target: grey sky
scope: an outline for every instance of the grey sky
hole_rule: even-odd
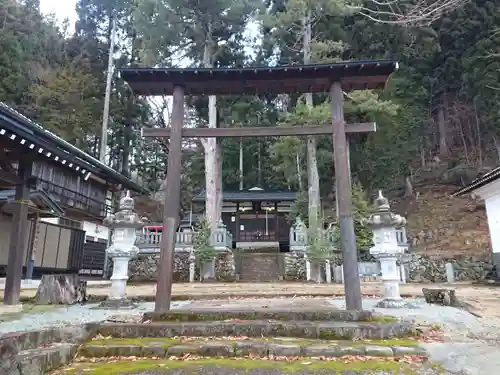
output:
[[[54,13],[57,19],[61,22],[68,17],[71,29],[73,29],[76,18],[76,13],[75,8],[76,4],[76,0],[40,0],[41,13],[46,14]]]

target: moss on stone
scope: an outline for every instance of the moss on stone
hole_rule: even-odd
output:
[[[132,345],[141,347],[153,344],[160,345],[166,349],[167,348],[173,345],[181,344],[184,341],[180,339],[168,338],[112,338],[108,339],[104,339],[94,340],[90,341],[82,346],[100,346],[123,345]]]
[[[364,321],[367,322],[386,323],[392,323],[397,322],[400,320],[399,319],[393,316],[387,315],[374,315]]]
[[[80,363],[65,370],[63,370],[58,374],[71,375],[80,374],[79,369],[86,375],[112,375],[135,374],[139,372],[162,369],[169,370],[194,368],[202,366],[212,367],[227,368],[243,371],[244,372],[257,369],[277,369],[286,374],[292,374],[306,370],[321,370],[361,372],[367,374],[374,372],[383,371],[388,373],[399,374],[404,373],[411,375],[413,372],[409,366],[407,369],[399,362],[393,361],[370,359],[365,361],[358,361],[348,362],[340,360],[340,361],[275,361],[243,359],[204,359],[202,360],[185,361],[153,360],[123,361],[112,363]]]
[[[271,338],[253,338],[249,340],[243,340],[249,342],[259,342],[283,344],[287,343],[299,345],[303,347],[311,345],[316,345],[320,344],[346,346],[359,346],[368,345],[390,347],[394,346],[411,347],[419,346],[419,341],[411,339],[397,338],[382,340],[327,340],[299,338]],[[109,339],[103,339],[88,341],[84,346],[128,345],[145,346],[152,344],[162,344],[166,347],[186,343],[200,344],[208,341],[204,338],[111,338]],[[226,338],[219,338],[215,337],[210,339],[211,342],[218,342],[231,344],[236,348],[238,342],[242,340],[229,340]]]

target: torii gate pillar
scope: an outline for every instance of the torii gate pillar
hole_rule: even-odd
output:
[[[173,89],[173,101],[171,119],[171,130],[167,170],[167,182],[168,186],[166,190],[164,205],[164,227],[160,245],[160,260],[158,273],[155,308],[155,312],[162,312],[170,310],[173,278],[174,258],[177,226],[179,217],[180,189],[182,146],[182,130],[184,119],[184,90],[182,86],[176,85]]]
[[[356,240],[352,208],[352,187],[349,164],[349,155],[345,129],[343,106],[343,93],[340,82],[335,82],[331,85],[330,92],[332,115],[332,122],[339,124],[334,128],[333,135],[334,161],[335,169],[336,191],[338,205],[337,210],[339,220],[340,242],[342,250],[344,281],[346,304],[348,310],[362,310],[362,306],[360,280],[358,268]]]

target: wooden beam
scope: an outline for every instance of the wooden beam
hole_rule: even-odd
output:
[[[255,127],[233,128],[182,128],[182,137],[186,138],[237,137],[268,137],[321,135],[332,134],[335,127],[339,126],[339,122],[334,122],[333,124],[308,126],[274,127]],[[345,126],[345,133],[364,133],[376,131],[376,123],[356,123]],[[171,134],[171,128],[142,128],[142,136],[147,137],[157,137],[168,138]]]

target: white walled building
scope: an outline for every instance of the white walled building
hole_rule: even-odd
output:
[[[493,264],[497,266],[497,272],[500,272],[500,167],[499,167],[482,176],[463,188],[455,192],[452,196],[459,196],[467,194],[471,194],[479,197],[485,201],[486,212],[492,249],[492,256]]]
[[[106,242],[107,244],[109,233],[108,228],[101,224],[97,224],[92,222],[86,221],[80,222],[63,218],[41,218],[40,220],[47,223],[58,225],[65,225],[73,227],[78,227],[86,232],[85,241],[102,242]]]

